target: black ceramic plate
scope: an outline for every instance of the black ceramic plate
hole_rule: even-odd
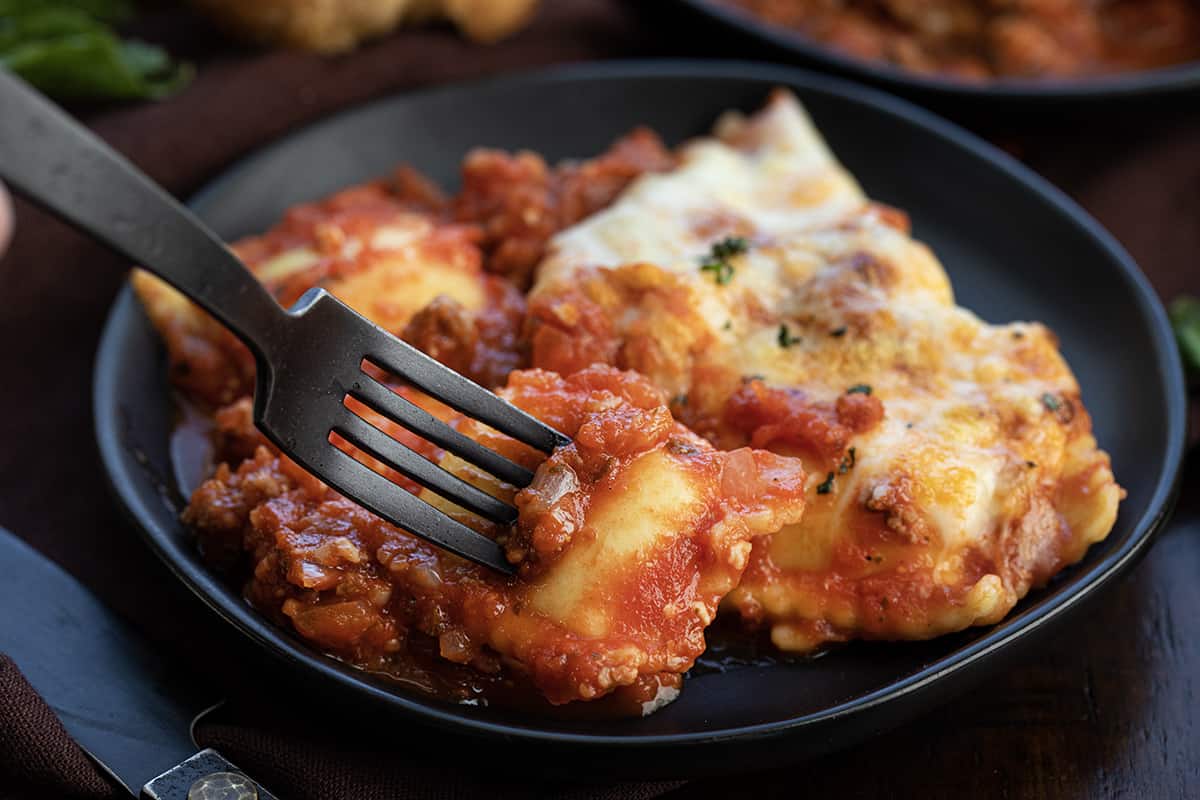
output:
[[[926,76],[881,62],[852,57],[789,28],[767,22],[745,10],[730,6],[721,0],[676,0],[678,10],[722,26],[745,41],[747,55],[762,59],[761,47],[767,47],[774,58],[812,66],[819,66],[881,86],[902,94],[932,101],[1007,101],[1011,104],[1032,104],[1040,108],[1065,102],[1086,103],[1122,98],[1157,98],[1200,90],[1200,62],[1190,62],[1165,68],[1078,79],[1050,80],[1009,79],[980,82],[965,82],[937,76]]]
[[[336,116],[290,136],[236,166],[196,197],[192,207],[221,234],[231,238],[266,229],[288,206],[388,171],[397,162],[412,162],[451,187],[460,159],[470,147],[532,148],[553,159],[599,153],[614,137],[638,124],[649,124],[673,142],[705,132],[723,109],[757,109],[774,85],[797,91],[835,151],[873,197],[909,211],[917,236],[929,243],[945,262],[962,303],[992,321],[1043,319],[1058,333],[1119,479],[1129,492],[1111,536],[1046,589],[1032,593],[1002,624],[922,643],[852,645],[814,661],[748,666],[693,675],[678,702],[643,720],[569,721],[489,708],[452,705],[410,693],[319,654],[260,616],[202,562],[164,493],[160,476],[171,475],[168,442],[173,416],[160,345],[128,289],[111,311],[97,359],[94,406],[100,450],[117,494],[156,551],[188,586],[229,622],[300,672],[373,704],[454,730],[490,737],[495,744],[604,757],[605,769],[680,772],[726,769],[807,756],[874,732],[932,705],[999,666],[1005,655],[1094,594],[1141,555],[1168,512],[1184,440],[1184,387],[1170,329],[1145,279],[1119,246],[1071,201],[1020,165],[981,141],[909,104],[848,84],[787,68],[738,64],[658,62],[568,68],[386,99]]]

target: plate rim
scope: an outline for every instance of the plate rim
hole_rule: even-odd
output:
[[[1088,78],[1060,80],[1004,79],[975,83],[919,74],[886,63],[857,58],[807,38],[802,34],[757,18],[749,12],[727,6],[718,0],[674,0],[685,10],[713,24],[733,29],[743,36],[754,38],[783,53],[814,63],[823,63],[857,79],[884,85],[895,90],[917,91],[928,95],[967,100],[988,100],[1036,104],[1069,101],[1092,102],[1110,99],[1148,98],[1200,90],[1200,59],[1152,69],[1122,72]]]
[[[93,383],[93,421],[104,472],[118,503],[153,551],[181,581],[211,609],[273,656],[304,667],[316,677],[334,682],[445,730],[506,740],[617,748],[666,748],[684,745],[772,740],[817,724],[862,714],[882,704],[906,698],[936,682],[967,674],[979,661],[1028,637],[1090,598],[1143,555],[1169,515],[1177,490],[1186,437],[1186,389],[1166,311],[1133,259],[1105,229],[1066,194],[1011,157],[962,128],[904,100],[852,82],[795,67],[744,61],[671,60],[624,60],[538,68],[490,78],[390,94],[305,124],[235,160],[189,199],[189,205],[200,203],[228,177],[245,169],[268,150],[373,107],[446,94],[495,90],[510,86],[591,80],[662,78],[723,78],[785,84],[842,96],[919,126],[938,138],[964,149],[1028,188],[1106,250],[1130,289],[1148,327],[1161,378],[1166,408],[1167,447],[1161,458],[1164,468],[1145,509],[1122,546],[1085,568],[1077,589],[1006,618],[977,639],[941,657],[910,676],[833,706],[784,720],[705,731],[647,734],[602,734],[555,731],[457,715],[436,707],[431,701],[371,683],[359,672],[294,640],[245,603],[229,606],[221,600],[220,581],[212,570],[191,568],[171,532],[160,526],[132,487],[133,479],[124,467],[126,447],[117,428],[108,421],[120,418],[114,365],[121,362],[120,336],[129,316],[139,311],[128,283],[121,288],[105,322],[95,361]]]

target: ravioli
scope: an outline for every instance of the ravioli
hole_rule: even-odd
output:
[[[465,160],[463,190],[450,199],[411,170],[295,208],[269,233],[234,244],[235,251],[284,305],[320,284],[383,326],[573,437],[552,456],[536,453],[405,386],[395,390],[468,435],[536,471],[532,485],[519,492],[351,402],[370,422],[444,468],[519,507],[519,522],[509,530],[486,523],[335,438],[334,443],[397,484],[501,543],[518,574],[509,579],[453,556],[369,514],[277,454],[252,426],[253,362],[234,337],[164,284],[139,272],[134,286],[166,343],[174,381],[186,397],[210,412],[220,467],[193,497],[185,516],[210,559],[242,571],[247,599],[325,653],[457,701],[488,702],[475,677],[506,685],[514,675],[554,705],[619,697],[646,714],[674,698],[718,610],[768,630],[779,649],[805,653],[847,639],[920,639],[999,620],[1033,587],[1044,583],[1109,533],[1122,495],[1053,334],[1037,323],[989,325],[955,304],[947,274],[929,249],[911,237],[904,212],[871,202],[826,146],[793,96],[778,91],[758,115],[724,115],[713,134],[669,153],[649,131],[636,131],[593,160],[550,167],[534,154],[478,151]],[[438,676],[447,665],[473,677],[448,685]]]
[[[185,517],[210,548],[245,549],[255,561],[247,592],[258,606],[284,618],[306,639],[357,664],[384,670],[411,629],[436,638],[442,658],[493,673],[502,664],[526,676],[554,704],[596,699],[623,687],[657,687],[646,712],[673,698],[681,676],[705,648],[704,631],[748,564],[752,539],[798,521],[803,513],[805,475],[799,460],[757,450],[719,451],[672,419],[662,395],[639,376],[598,366],[566,378],[542,371],[515,372],[501,395],[573,437],[573,443],[547,458],[472,421],[452,420],[465,434],[538,470],[532,485],[515,495],[521,517],[514,531],[496,529],[426,493],[426,498],[504,542],[511,560],[520,566],[520,579],[507,578],[450,554],[376,518],[264,448],[234,471],[225,465],[195,493]],[[444,455],[442,465],[480,484],[485,481],[460,460]],[[513,497],[513,487],[492,485],[497,495]]]
[[[768,625],[775,645],[799,653],[850,638],[920,639],[1000,620],[1031,587],[1042,584],[1110,532],[1122,496],[1105,453],[1098,449],[1078,386],[1049,331],[1037,323],[990,326],[955,304],[948,277],[930,250],[910,237],[903,214],[870,202],[828,151],[794,97],[781,91],[752,119],[730,114],[718,123],[715,136],[684,146],[676,171],[640,178],[614,205],[554,238],[530,296],[529,332],[534,366],[568,373],[599,361],[640,372],[671,395],[677,417],[723,449],[751,445],[802,458],[809,473],[808,511],[801,522],[756,542],[747,573],[725,603],[753,623]]]
[[[232,249],[263,284],[287,307],[309,288],[320,285],[360,312],[394,334],[402,334],[415,316],[437,298],[466,314],[469,326],[496,341],[511,337],[524,307],[520,295],[510,284],[483,271],[482,256],[468,227],[442,224],[433,214],[416,210],[393,184],[382,181],[345,190],[319,202],[294,207],[269,233],[237,242]],[[131,277],[134,289],[167,346],[172,380],[191,398],[210,406],[222,406],[251,393],[253,386],[253,359],[240,341],[171,286],[140,269]],[[501,377],[515,365],[515,359],[493,352]]]

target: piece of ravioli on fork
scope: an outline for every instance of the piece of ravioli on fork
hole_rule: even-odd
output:
[[[244,591],[256,607],[290,626],[308,642],[372,671],[395,672],[414,633],[435,638],[440,657],[493,675],[503,670],[523,676],[553,705],[617,694],[649,713],[676,697],[684,674],[705,649],[705,631],[748,565],[752,540],[798,521],[803,513],[806,476],[799,460],[760,450],[720,451],[673,420],[662,393],[637,374],[598,366],[566,378],[544,371],[515,371],[499,394],[573,438],[549,458],[478,423],[433,408],[468,436],[537,472],[531,485],[519,492],[451,455],[441,455],[442,466],[516,504],[520,517],[513,529],[489,524],[427,491],[421,496],[503,543],[520,576],[506,576],[448,553],[371,515],[265,447],[234,470],[224,465],[194,494],[185,515],[209,553],[245,551],[254,560]]]
[[[671,396],[676,417],[723,449],[748,445],[802,458],[809,473],[808,510],[799,523],[756,541],[749,568],[726,603],[752,622],[767,624],[776,646],[799,653],[851,638],[920,639],[1000,620],[1030,588],[1042,584],[1111,531],[1123,491],[1114,480],[1108,455],[1098,448],[1078,385],[1049,330],[1036,322],[991,326],[955,304],[948,277],[930,249],[911,238],[904,213],[870,202],[835,159],[792,94],[776,92],[764,110],[750,117],[730,113],[718,122],[714,136],[684,145],[674,171],[640,178],[612,206],[553,238],[528,302],[533,366],[568,374],[598,361],[642,373]]]

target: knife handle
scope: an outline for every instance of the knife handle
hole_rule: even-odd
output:
[[[142,797],[148,800],[279,800],[276,796],[247,776],[234,765],[214,750],[205,749],[147,783],[142,790]]]

